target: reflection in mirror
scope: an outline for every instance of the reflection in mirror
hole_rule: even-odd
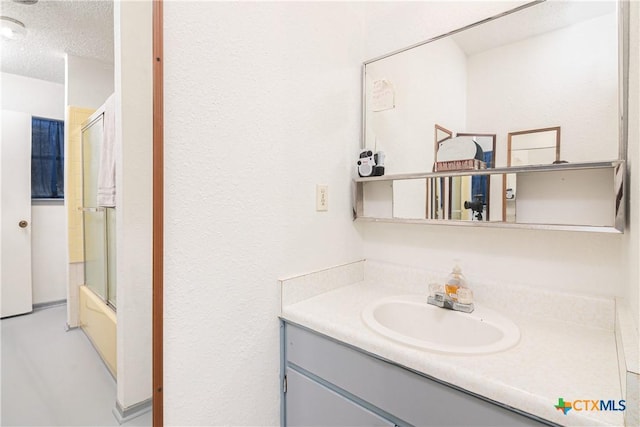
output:
[[[507,162],[507,166],[520,166],[550,164],[560,161],[560,127],[549,128],[512,132],[508,133]]]
[[[391,175],[432,171],[435,153],[425,143],[430,137],[434,123],[445,124],[448,129],[485,129],[497,135],[496,148],[500,153],[494,167],[507,167],[507,134],[509,130],[541,127],[552,120],[563,127],[563,158],[572,162],[585,162],[618,159],[618,25],[616,1],[601,2],[545,2],[534,4],[517,11],[405,50],[366,62],[364,70],[364,148],[386,151],[387,155],[386,174]],[[374,103],[375,81],[389,81],[394,92],[394,102],[391,108],[379,112]]]
[[[516,166],[547,165],[560,162],[560,127],[545,128],[513,132],[508,133],[507,160],[507,166]],[[507,174],[504,180],[503,203],[503,217],[506,222],[516,222],[516,201],[517,197],[516,184],[516,174]]]
[[[471,179],[471,197],[462,201],[462,206],[468,214],[466,218],[463,214],[461,219],[468,219],[479,221],[490,221],[491,191],[491,175],[481,175],[470,177],[461,177],[461,179]],[[458,133],[457,136],[467,136],[472,138],[483,150],[484,161],[487,168],[491,168],[495,167],[496,134],[468,133]]]
[[[447,219],[444,214],[449,212],[449,198],[444,195],[448,194],[449,179],[443,177],[441,178],[431,178],[427,180],[427,185],[428,189],[427,194],[427,205],[428,219]]]
[[[393,201],[393,195],[394,183],[387,181],[380,181],[378,182],[372,182],[363,187],[363,199],[367,201],[362,207],[362,216],[366,217],[383,218],[393,218],[393,202],[389,204],[389,200]]]
[[[450,194],[449,195],[450,200],[449,205],[449,219],[456,220],[468,220],[472,219],[469,204],[473,202],[474,212],[479,212],[479,220],[482,220],[482,214],[484,210],[484,203],[483,196],[479,195],[478,200],[475,199],[471,184],[473,177],[465,176],[447,178],[449,181]]]
[[[443,142],[453,137],[453,132],[435,123],[434,149],[434,160],[437,156],[437,152]],[[435,169],[435,163],[434,166]]]
[[[477,176],[461,176],[429,179],[427,185],[427,205],[428,219],[441,219],[483,221],[487,221],[491,219],[490,215],[491,197],[491,175],[479,175]],[[466,137],[482,148],[482,156],[487,168],[493,168],[495,164],[496,135],[479,133],[457,133],[455,138]]]
[[[519,173],[515,209],[515,222],[521,224],[562,224],[604,226],[614,226],[614,210],[616,193],[612,189],[615,172],[614,168],[590,170],[558,170],[540,173]]]
[[[435,179],[419,180],[397,180],[393,182],[393,217],[403,219],[443,219],[444,209],[442,205],[438,208],[436,206],[444,200],[439,190]],[[452,131],[440,125],[434,124],[434,159],[435,159],[439,148],[445,141],[449,140],[454,136]]]
[[[399,180],[393,181],[393,217],[407,219],[426,219],[427,197],[426,179],[415,179],[413,180]]]

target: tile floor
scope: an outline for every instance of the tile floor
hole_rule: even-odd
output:
[[[1,388],[0,426],[117,426],[118,422],[112,413],[116,397],[116,383],[90,342],[80,329],[65,331],[66,306],[57,306],[36,311],[30,314],[1,320],[1,355],[0,366]],[[122,425],[127,426],[151,426],[150,411]]]

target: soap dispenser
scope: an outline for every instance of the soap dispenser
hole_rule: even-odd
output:
[[[463,274],[459,265],[459,261],[455,259],[453,270],[449,275],[445,283],[445,293],[447,297],[454,301],[458,301],[458,289],[462,288],[467,289],[467,282]]]

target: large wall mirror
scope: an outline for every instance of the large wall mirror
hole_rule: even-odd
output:
[[[620,129],[621,110],[619,72],[620,9],[617,1],[580,2],[576,1],[530,3],[495,18],[364,63],[363,146],[374,151],[385,151],[386,175],[420,174],[434,171],[438,144],[446,144],[459,135],[492,135],[491,169],[512,166],[510,156],[525,153],[515,145],[527,146],[525,132],[516,140],[517,132],[537,129],[562,129],[562,146],[555,144],[547,150],[535,150],[550,153],[549,165],[560,160],[572,164],[620,160],[622,156]],[[479,202],[471,188],[481,185],[462,178],[448,181],[428,178],[421,183],[394,182],[392,217],[403,218],[479,220],[501,222],[506,220],[505,175],[495,174],[486,183],[482,212],[464,211],[464,202]],[[457,200],[460,190],[470,197]],[[510,155],[508,137],[513,137]],[[434,126],[437,146],[434,151]]]

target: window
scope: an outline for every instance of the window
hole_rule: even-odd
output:
[[[31,194],[33,199],[52,198],[64,198],[64,123],[63,121],[32,117],[32,123]]]

